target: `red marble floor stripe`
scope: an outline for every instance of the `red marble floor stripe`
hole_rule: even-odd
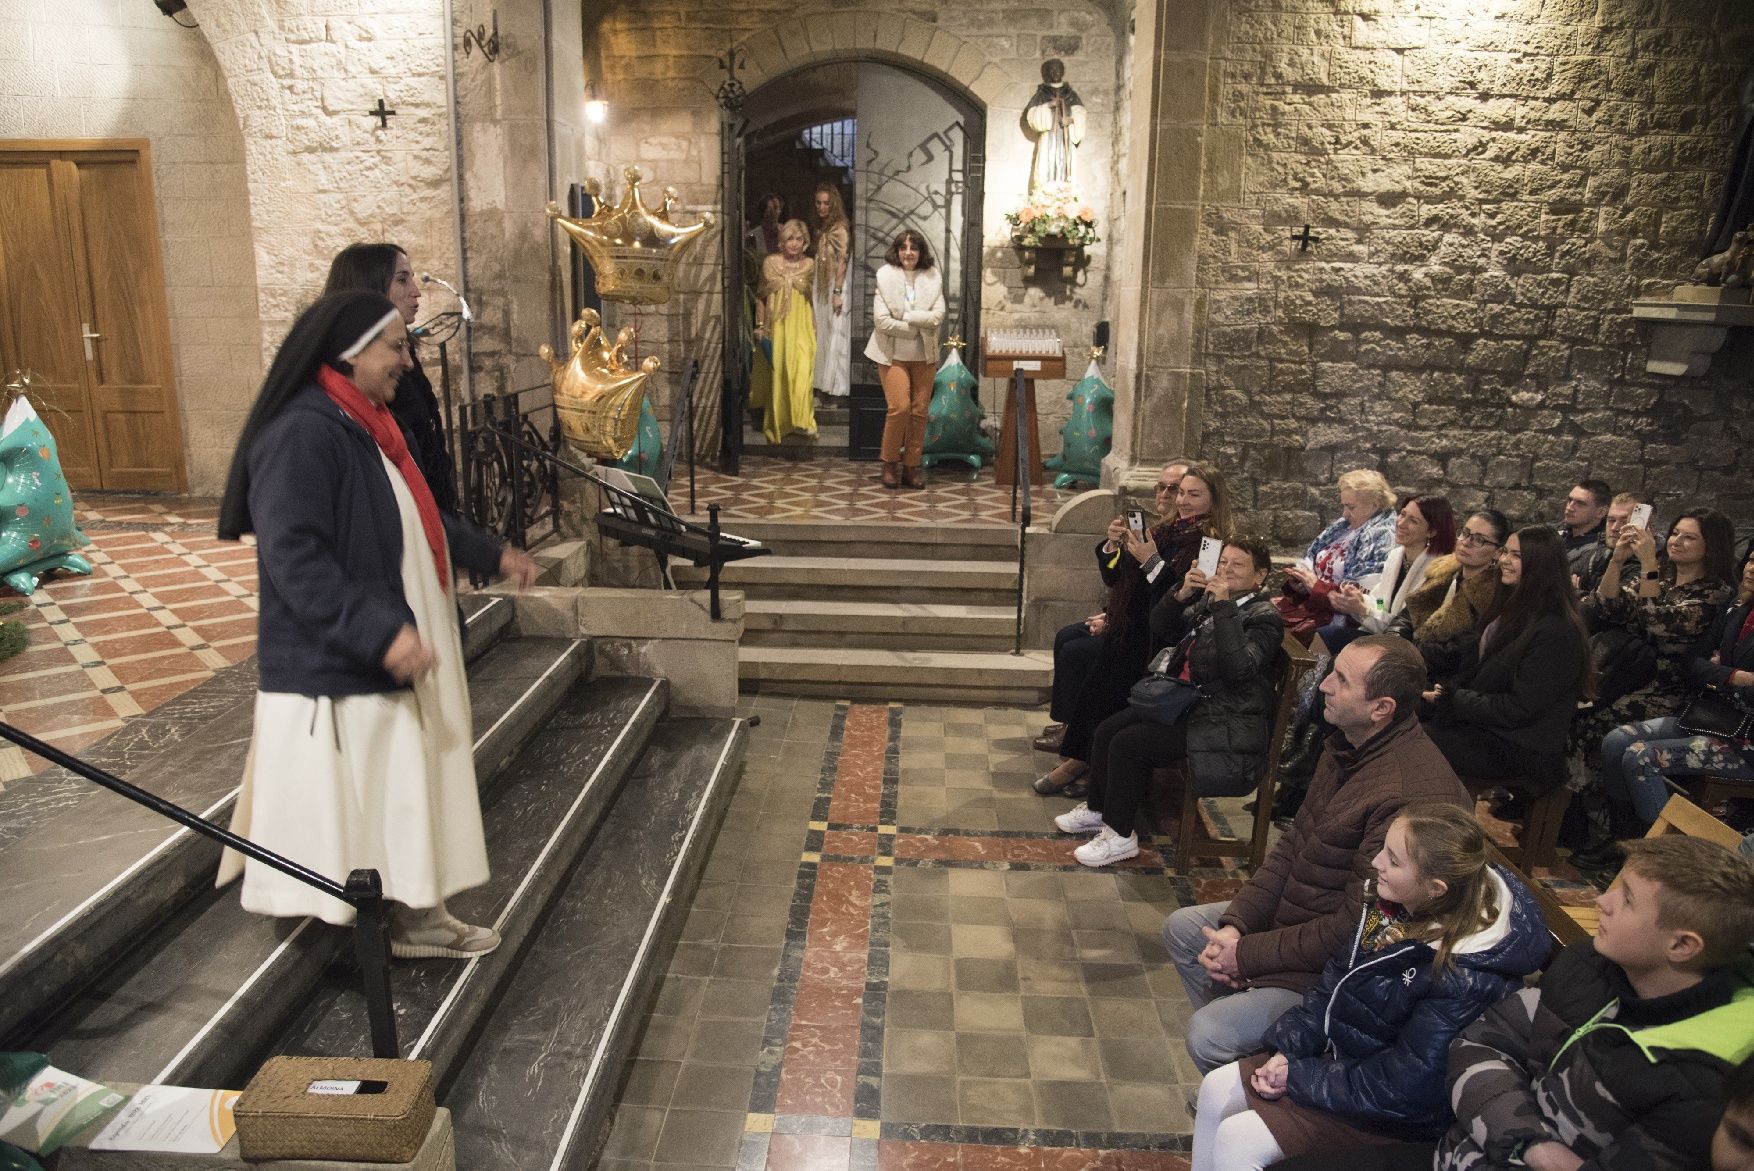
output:
[[[812,950],[807,947],[800,971],[800,979],[807,979],[828,985],[849,986],[862,986],[866,976],[867,957],[861,953],[820,948]]]
[[[853,1114],[857,1066],[855,1062],[836,1068],[814,1068],[798,1067],[788,1061],[783,1067],[775,1102],[775,1113],[844,1118]]]
[[[822,849],[822,854],[861,857],[874,857],[876,851],[877,837],[876,833],[867,833],[830,830],[825,833]]]
[[[957,1144],[920,1142],[901,1140],[880,1140],[878,1146],[878,1171],[960,1171],[960,1150]]]
[[[819,864],[811,905],[811,922],[833,919],[851,919],[861,922],[868,922],[871,907],[873,874],[871,866],[863,863],[825,862]]]
[[[963,1171],[1040,1171],[1042,1161],[1037,1148],[1023,1147],[1006,1147],[963,1144],[959,1150],[959,1164]]]
[[[834,1027],[796,1022],[790,1028],[783,1054],[784,1067],[788,1072],[794,1069],[856,1069],[860,1031],[858,1027]]]
[[[769,1171],[846,1171],[850,1164],[851,1154],[851,1138],[775,1133],[770,1138],[766,1166]]]
[[[981,861],[1032,864],[1067,865],[1077,864],[1072,853],[1081,840],[1070,837],[1044,839],[973,836],[935,837],[923,834],[898,834],[895,846],[896,858],[907,860],[963,862]],[[1136,858],[1120,864],[1119,869],[1138,869],[1161,868],[1163,862],[1155,847],[1145,846]]]
[[[836,1028],[857,1027],[861,1019],[864,993],[863,982],[856,984],[829,983],[806,976],[800,982],[795,995],[792,1021]]]
[[[856,704],[850,706],[844,723],[841,748],[828,820],[843,823],[868,824],[877,821],[881,804],[884,758],[888,735],[888,708],[882,705]]]

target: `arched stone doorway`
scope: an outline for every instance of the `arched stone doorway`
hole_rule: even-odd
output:
[[[919,231],[928,241],[943,279],[946,301],[945,337],[978,337],[980,322],[981,268],[986,118],[984,107],[970,93],[925,71],[883,58],[850,55],[816,62],[776,76],[749,93],[726,130],[723,185],[728,223],[749,226],[764,192],[780,193],[794,217],[808,219],[810,196],[818,182],[828,182],[842,192],[852,224],[852,255],[846,284],[853,342],[847,350],[855,418],[853,455],[858,455],[858,424],[881,399],[874,366],[863,355],[863,341],[870,333],[873,280],[895,235],[906,227]],[[742,325],[743,289],[760,248],[727,249],[725,297],[732,311],[726,324]]]

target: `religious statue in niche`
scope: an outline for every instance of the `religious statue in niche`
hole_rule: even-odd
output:
[[[1075,185],[1075,151],[1084,137],[1086,122],[1084,105],[1072,87],[1064,81],[1064,63],[1056,58],[1044,61],[1041,71],[1043,81],[1024,110],[1026,125],[1037,134],[1029,190],[1033,194],[1053,184]]]

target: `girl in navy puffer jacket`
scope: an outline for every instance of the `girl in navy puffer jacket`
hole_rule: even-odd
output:
[[[1436,1137],[1450,1119],[1444,1080],[1451,1039],[1543,963],[1552,943],[1534,898],[1516,878],[1488,864],[1487,839],[1469,811],[1445,805],[1415,805],[1396,817],[1373,864],[1377,876],[1349,950],[1331,959],[1302,1006],[1287,1011],[1264,1035],[1268,1053],[1208,1073],[1199,1090],[1192,1171],[1256,1171],[1285,1157],[1317,1150]]]

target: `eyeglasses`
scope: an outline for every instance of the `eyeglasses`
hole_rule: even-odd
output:
[[[1156,492],[1163,492],[1176,491],[1179,487],[1179,482],[1171,483],[1166,483],[1158,482],[1155,487]]]
[[[1457,537],[1458,543],[1474,547],[1500,547],[1502,543],[1468,530],[1463,530]]]

